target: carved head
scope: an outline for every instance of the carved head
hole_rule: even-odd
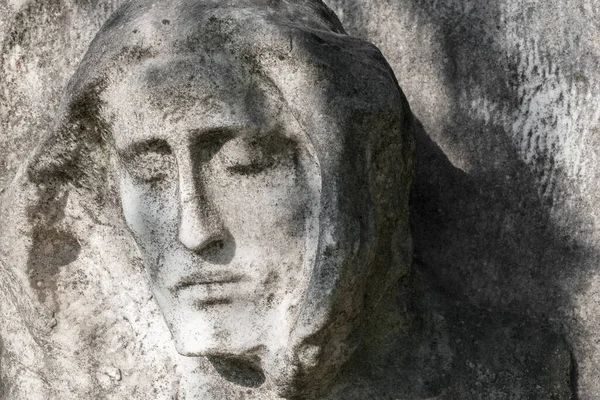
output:
[[[386,61],[373,45],[346,35],[333,13],[318,1],[185,1],[173,2],[134,1],[121,8],[98,33],[67,90],[63,118],[36,159],[34,171],[64,171],[68,165],[80,165],[83,176],[66,178],[113,182],[121,214],[144,259],[150,285],[181,355],[206,356],[223,363],[247,362],[265,373],[268,382],[283,394],[323,386],[352,353],[369,313],[408,270],[411,252],[407,207],[413,152],[408,106]],[[109,173],[103,178],[93,173],[103,161]]]

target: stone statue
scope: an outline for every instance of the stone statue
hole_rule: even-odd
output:
[[[334,14],[318,0],[138,0],[126,1],[75,2],[89,12],[78,14],[65,2],[35,2],[14,21],[3,71],[11,70],[4,93],[13,93],[9,137],[40,142],[0,196],[0,400],[72,399],[185,400],[363,399],[442,400],[470,399],[569,399],[576,395],[578,367],[563,337],[542,321],[476,306],[435,278],[437,274],[416,247],[413,268],[408,218],[408,197],[414,157],[413,133],[419,148],[419,166],[432,167],[432,178],[451,186],[460,181],[441,172],[458,170],[440,152],[412,113],[387,62],[373,45],[347,35]],[[411,218],[420,242],[431,240],[431,253],[448,254],[434,232],[451,217],[456,227],[473,215],[450,214],[430,224],[442,211],[431,211],[437,194],[419,192],[418,177]],[[62,83],[48,82],[38,76],[72,76],[62,67],[79,64],[65,91],[60,113],[51,104],[43,117],[20,109],[29,99],[14,98],[20,87],[43,81],[58,91]],[[68,59],[49,67],[45,55],[34,69],[31,60],[48,51],[28,29],[54,36],[60,20],[72,55],[89,48],[80,64]],[[85,35],[108,20],[90,45]],[[455,279],[468,283],[477,276],[458,271]],[[26,153],[25,146],[10,153],[13,160]],[[464,254],[487,251],[474,246]]]
[[[61,216],[48,217],[47,204],[61,201],[64,188],[75,187],[89,194],[85,208],[97,218],[122,219],[138,247],[150,287],[180,355],[207,357],[220,375],[242,387],[260,387],[262,391],[287,398],[322,398],[345,376],[343,370],[366,341],[382,340],[403,326],[403,311],[394,307],[401,279],[407,274],[412,257],[408,219],[408,197],[414,150],[409,107],[388,64],[375,46],[347,35],[333,13],[319,1],[241,1],[193,0],[161,2],[143,0],[127,3],[100,29],[67,89],[62,112],[26,167],[29,179],[38,184],[37,224],[54,224]],[[397,316],[381,325],[382,314]]]

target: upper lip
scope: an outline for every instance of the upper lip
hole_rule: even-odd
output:
[[[174,291],[178,291],[186,288],[190,286],[199,285],[218,284],[237,283],[245,280],[245,276],[240,274],[224,273],[208,273],[204,272],[202,273],[195,273],[188,276],[180,280],[172,289]]]

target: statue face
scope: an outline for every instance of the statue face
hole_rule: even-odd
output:
[[[185,355],[209,355],[218,373],[231,378],[246,368],[236,369],[238,361],[248,361],[264,373],[265,383],[284,397],[313,398],[335,378],[337,370],[350,358],[374,320],[369,318],[408,270],[411,254],[407,207],[412,167],[411,114],[389,66],[374,46],[345,35],[339,22],[319,0],[288,2],[193,0],[162,2],[136,0],[117,11],[97,35],[68,86],[60,123],[47,140],[51,153],[42,145],[29,174],[36,177],[58,172],[58,179],[83,179],[88,184],[104,180],[105,143],[113,149],[111,163],[117,182],[124,219],[143,256],[151,287],[180,352]],[[81,164],[82,176],[63,175],[62,166]]]
[[[229,66],[215,61],[212,67],[189,59],[165,62],[155,61],[137,68],[130,76],[106,92],[106,112],[111,121],[116,156],[114,161],[124,217],[144,257],[152,289],[175,340],[178,351],[185,355],[209,355],[246,354],[261,351],[267,344],[284,342],[294,322],[295,312],[305,290],[312,262],[311,238],[316,227],[315,205],[318,201],[318,190],[313,182],[318,174],[316,165],[303,142],[301,130],[272,90],[238,71],[234,73]]]

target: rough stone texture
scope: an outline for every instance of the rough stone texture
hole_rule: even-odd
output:
[[[596,187],[600,171],[598,162],[600,111],[598,96],[600,83],[598,1],[504,1],[334,0],[329,2],[349,32],[377,44],[394,69],[399,82],[424,130],[417,136],[419,152],[412,204],[413,237],[415,242],[416,268],[452,296],[484,309],[500,310],[551,324],[553,331],[562,336],[572,351],[572,373],[573,397],[583,399],[600,398],[600,370],[598,278],[599,199]]]
[[[600,168],[596,161],[599,119],[598,15],[600,4],[596,1],[514,1],[329,0],[348,32],[377,44],[392,67],[421,127],[417,129],[418,155],[412,202],[412,225],[416,256],[410,290],[399,302],[411,316],[407,331],[390,333],[407,340],[371,339],[375,343],[394,343],[367,351],[386,361],[396,372],[394,380],[371,385],[358,378],[335,389],[333,396],[345,398],[385,398],[392,390],[399,398],[496,399],[597,399],[600,395],[597,373],[600,366],[597,260],[598,193],[594,190]],[[66,86],[94,35],[120,2],[100,1],[1,1],[0,10],[2,57],[0,103],[0,188],[3,192],[3,220],[15,223],[2,231],[3,255],[10,251],[10,265],[1,268],[0,286],[10,300],[2,302],[2,331],[0,376],[19,376],[9,382],[0,379],[0,392],[7,398],[68,398],[64,393],[77,393],[76,398],[162,398],[178,393],[181,398],[247,398],[269,396],[258,390],[242,394],[224,381],[202,380],[217,367],[202,359],[180,357],[164,337],[169,335],[140,272],[142,267],[124,232],[102,221],[92,221],[77,195],[64,196],[64,210],[80,210],[69,218],[80,222],[37,235],[44,243],[34,251],[42,257],[52,255],[45,265],[48,285],[44,290],[15,287],[15,280],[28,281],[30,276],[14,277],[15,265],[38,269],[29,254],[36,233],[13,221],[27,221],[27,210],[19,209],[26,187],[7,189],[41,133],[54,118]],[[52,335],[63,342],[50,345],[44,339]],[[38,301],[59,303],[54,307],[39,307]],[[85,244],[73,240],[72,234],[86,238]],[[63,299],[52,299],[52,293],[62,293]]]
[[[413,116],[388,64],[374,45],[346,35],[334,14],[321,2],[202,1],[158,2],[143,0],[128,3],[112,14],[97,34],[63,92],[61,104],[37,130],[36,146],[11,180],[2,202],[2,257],[6,276],[2,285],[17,295],[0,297],[4,317],[2,382],[5,398],[248,398],[341,398],[349,388],[359,398],[376,389],[385,396],[397,392],[393,368],[401,359],[388,360],[367,349],[382,350],[375,340],[410,328],[406,310],[395,306],[406,282],[412,259],[408,204],[414,161]],[[36,343],[29,358],[20,355],[23,334]],[[391,351],[400,337],[382,343]],[[351,381],[359,379],[362,387],[354,387]]]

